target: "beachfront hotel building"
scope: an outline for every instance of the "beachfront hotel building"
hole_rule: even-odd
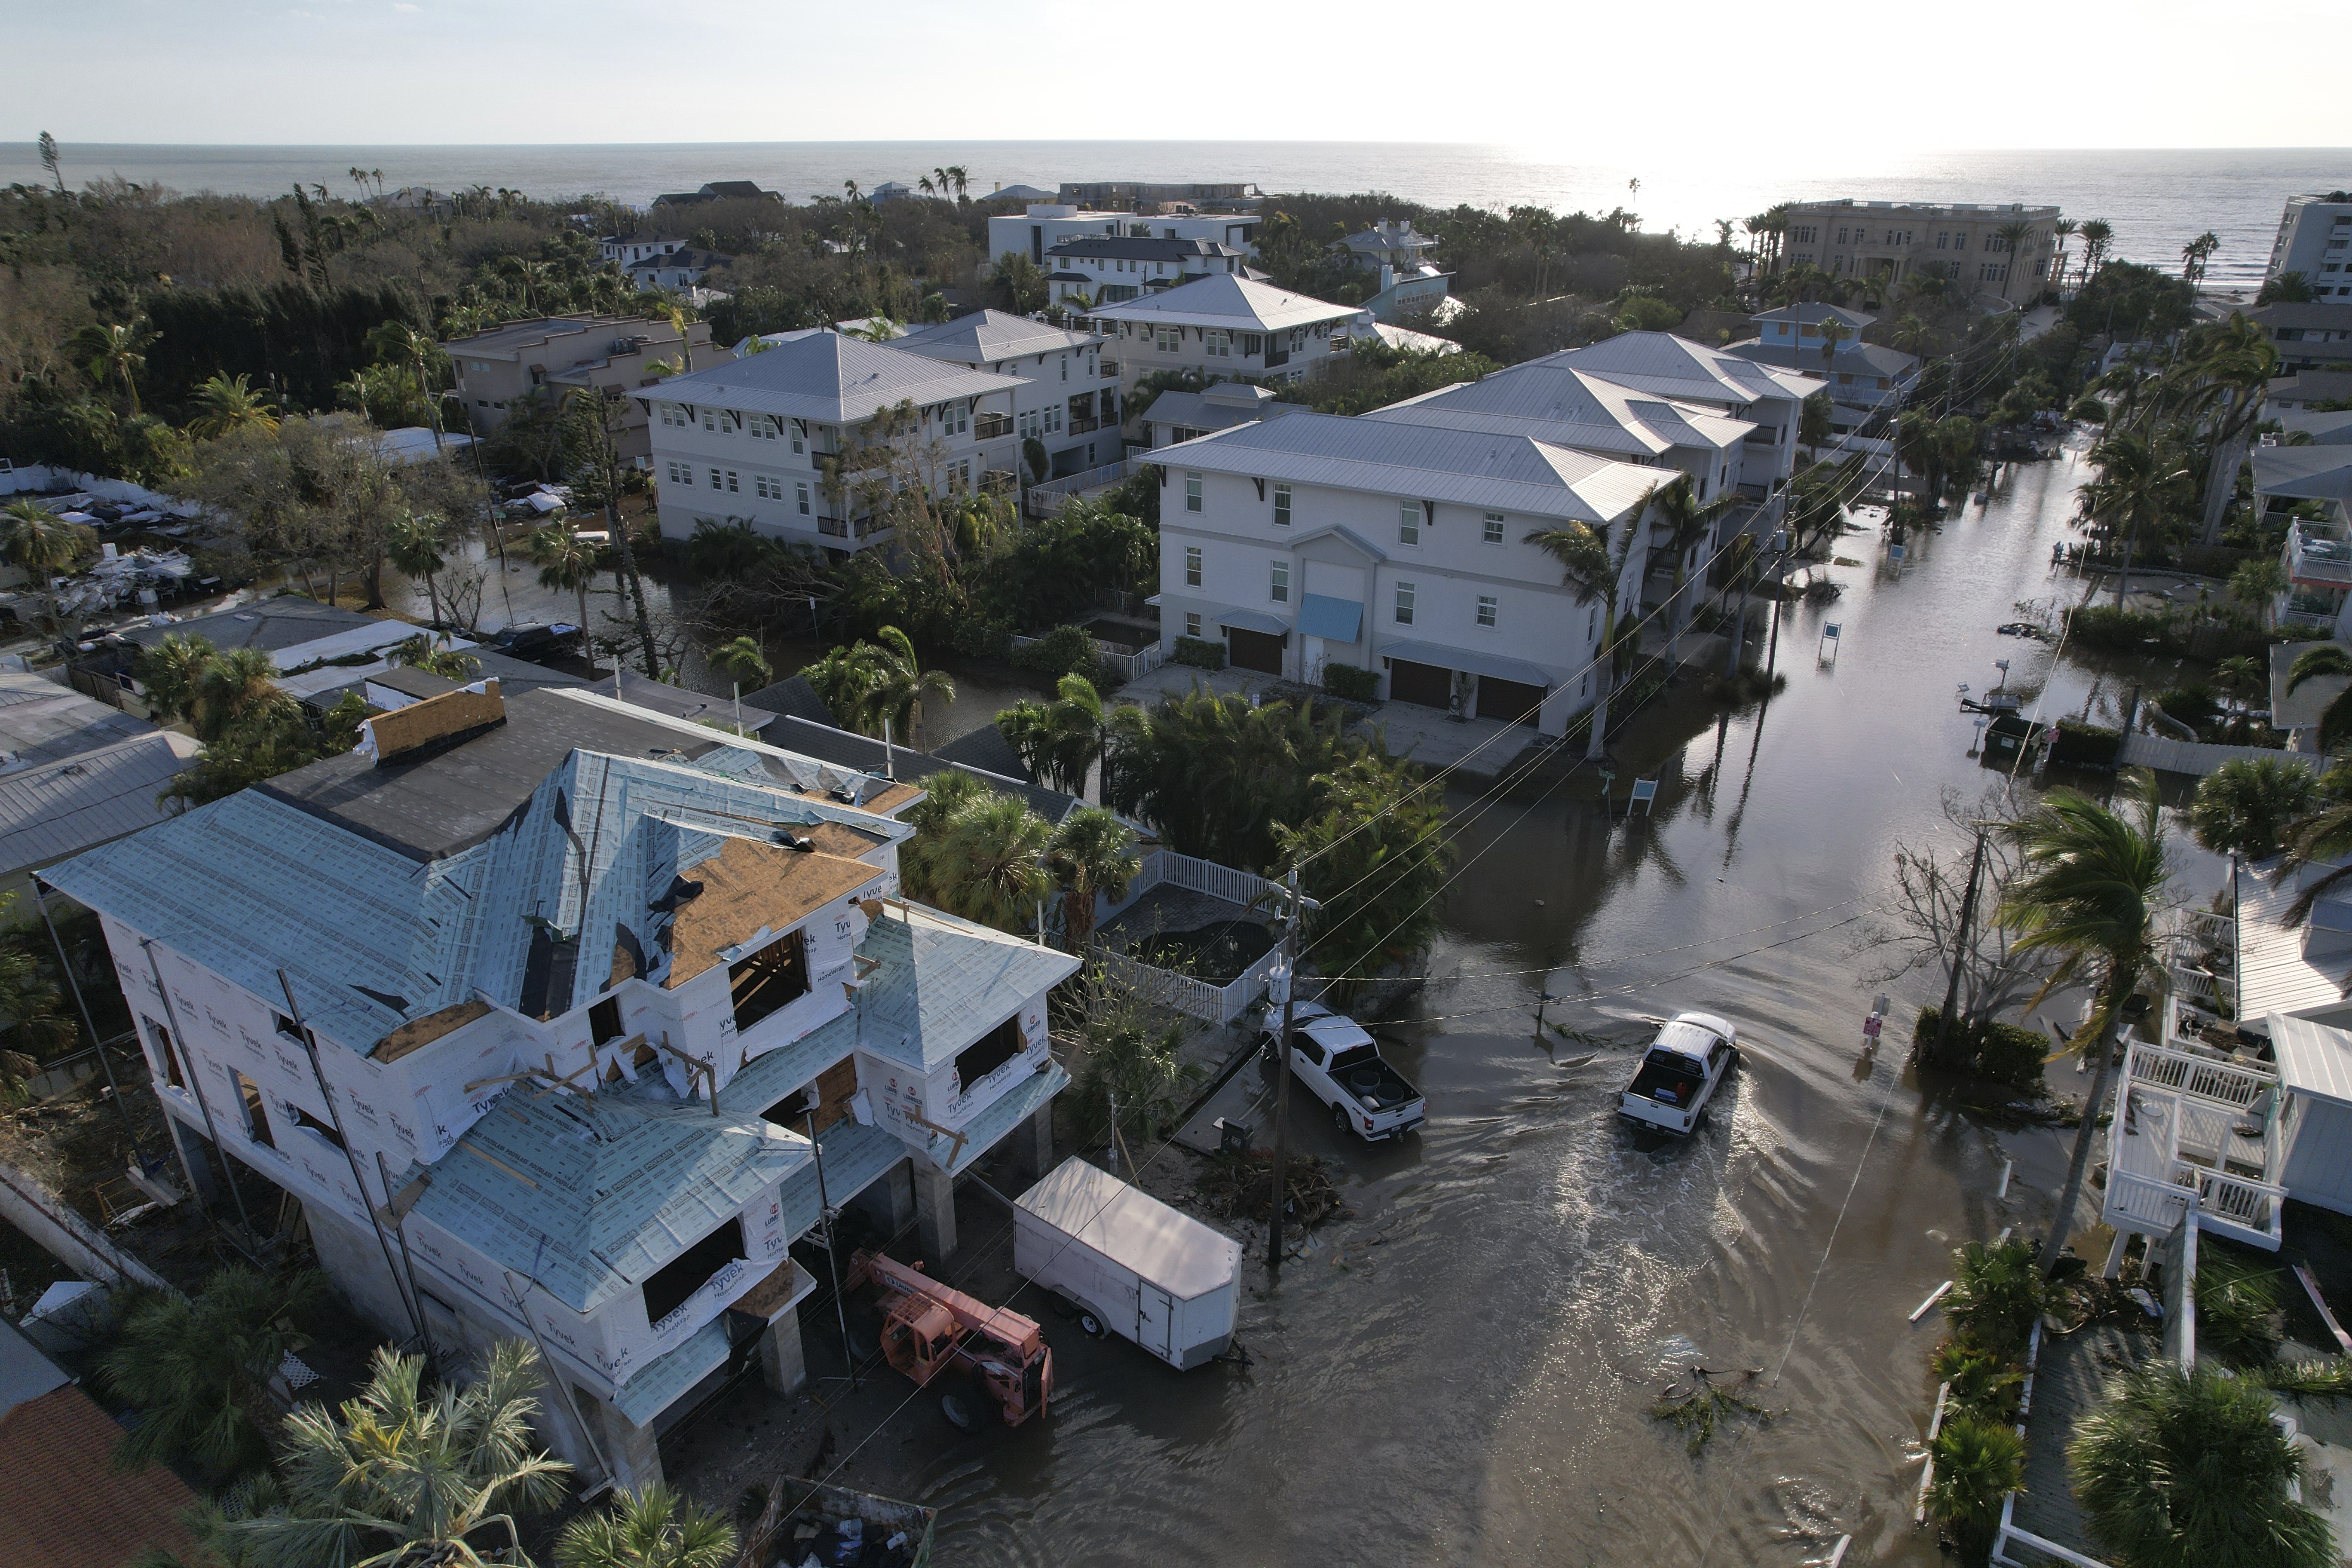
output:
[[[2336,191],[2319,195],[2296,195],[2287,200],[2265,275],[2267,279],[2291,272],[2301,274],[2311,287],[2314,301],[2352,305],[2352,192]]]
[[[1843,200],[1789,204],[1783,249],[1784,265],[1810,264],[1835,277],[1882,277],[1899,282],[1929,267],[1970,292],[2026,305],[2050,285],[2059,208],[2019,204],[1944,204]],[[2033,226],[2023,244],[2013,250],[2002,228],[2021,222]]]

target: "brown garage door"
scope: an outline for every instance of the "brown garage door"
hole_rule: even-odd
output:
[[[1537,721],[1538,708],[1546,693],[1545,687],[1506,680],[1490,676],[1481,676],[1477,682],[1476,710],[1479,717],[1531,724]]]
[[[1228,626],[1229,663],[1234,668],[1279,676],[1282,672],[1282,656],[1285,640],[1282,637]]]
[[[1394,700],[1446,709],[1451,703],[1452,672],[1445,668],[1398,658],[1391,661],[1391,698]]]

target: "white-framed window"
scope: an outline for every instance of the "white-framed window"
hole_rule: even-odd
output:
[[[688,465],[673,460],[667,463],[667,475],[669,483],[690,487],[693,482],[692,470]]]
[[[718,432],[720,428],[720,424],[717,411],[706,408],[701,415],[702,426],[706,431]]]
[[[738,472],[734,470],[725,470],[725,489],[730,492],[738,492],[740,489]]]
[[[791,433],[791,449],[796,455],[804,453],[804,439],[801,427],[796,421],[790,424]]]
[[[1505,518],[1503,513],[1488,512],[1484,515],[1483,525],[1483,540],[1485,543],[1499,545],[1505,543]]]
[[[1498,597],[1495,595],[1479,595],[1476,600],[1475,623],[1480,627],[1492,628],[1497,625],[1498,608]]]
[[[1393,614],[1396,624],[1402,625],[1414,624],[1415,585],[1410,582],[1399,581],[1395,586],[1394,607]]]
[[[1181,349],[1182,328],[1163,325],[1156,328],[1156,342],[1159,352],[1174,353]]]
[[[1201,473],[1188,472],[1185,477],[1185,511],[1198,514],[1203,510],[1203,481]]]
[[[1288,527],[1292,521],[1292,489],[1289,484],[1277,482],[1273,487],[1273,514],[1275,526]]]
[[[1303,353],[1307,338],[1306,330],[1302,328],[1292,329],[1290,335],[1290,352],[1294,353]]]
[[[969,408],[967,405],[957,403],[943,406],[941,413],[941,426],[943,435],[955,436],[967,433],[969,428]]]
[[[724,489],[724,486],[722,470],[717,468],[708,469],[710,488],[716,490]]]
[[[1204,353],[1211,357],[1229,357],[1231,353],[1231,332],[1225,330],[1210,330],[1204,333]]]
[[[1060,358],[1060,379],[1066,383],[1069,378],[1069,354],[1064,353]]]
[[[1034,411],[1021,411],[1016,416],[1016,434],[1019,438],[1024,440],[1031,438],[1037,434],[1037,416]]]
[[[667,426],[684,426],[688,423],[683,412],[677,405],[666,404],[661,405],[660,417],[661,423]]]
[[[1185,581],[1187,586],[1197,587],[1202,585],[1203,563],[1203,548],[1197,546],[1187,546],[1185,552]]]
[[[796,483],[796,498],[797,510],[800,515],[809,515],[812,510],[810,486],[805,482]]]
[[[1202,628],[1201,614],[1194,612],[1187,612],[1184,618],[1185,624],[1184,635],[1189,637],[1197,639],[1202,637]]]
[[[755,439],[775,439],[776,428],[773,421],[765,416],[754,416],[749,422],[749,435]]]
[[[1269,563],[1269,595],[1271,600],[1277,603],[1288,602],[1289,570],[1288,562],[1281,560],[1275,560]]]
[[[763,500],[781,499],[781,486],[779,481],[772,480],[767,476],[754,474],[754,492],[757,497]]]
[[[1057,434],[1063,429],[1063,407],[1059,403],[1048,405],[1043,411],[1043,423],[1045,434]]]
[[[1418,502],[1407,500],[1400,504],[1398,541],[1401,544],[1417,545],[1420,541],[1423,515],[1423,510]]]
[[[1587,640],[1591,641],[1597,636],[1598,625],[1598,605],[1596,605],[1589,608]]]

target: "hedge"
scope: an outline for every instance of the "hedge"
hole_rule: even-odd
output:
[[[1175,641],[1171,658],[1171,662],[1213,670],[1221,670],[1226,667],[1226,647],[1222,642],[1181,636]]]
[[[1377,671],[1343,663],[1326,663],[1323,674],[1324,689],[1331,696],[1345,700],[1368,702],[1375,700],[1380,679]]]
[[[2121,731],[2067,718],[2057,725],[2050,760],[2055,765],[2082,767],[2112,768],[2116,763],[2122,742]]]
[[[2040,1092],[2043,1087],[2043,1067],[2049,1041],[2038,1031],[1992,1020],[1960,1025],[1957,1058],[1963,1069],[2026,1092]],[[1941,1008],[1923,1005],[1919,1012],[1913,1037],[1915,1053],[1924,1053],[1932,1048],[1941,1018]]]
[[[1097,670],[1098,658],[1094,640],[1083,627],[1068,625],[1054,627],[1036,641],[1013,648],[1009,660],[1017,667],[1034,670],[1057,680],[1061,676],[1075,673],[1092,678]]]

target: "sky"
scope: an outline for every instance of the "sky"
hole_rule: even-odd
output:
[[[1717,0],[1644,5],[1481,0],[1439,7],[1394,0],[1194,6],[898,2],[872,7],[775,0],[310,0],[289,5],[232,0],[16,0],[6,7],[14,70],[0,112],[0,140],[26,141],[44,129],[68,142],[355,144],[1136,139],[1463,142],[1509,145],[1532,157],[1765,159],[1794,174],[1860,141],[1877,150],[2327,146],[2345,140],[2341,94],[2279,90],[2267,65],[2339,37],[2343,0],[2237,0],[2225,15],[2168,0],[2100,0],[1984,11],[1895,4],[1824,15]]]

